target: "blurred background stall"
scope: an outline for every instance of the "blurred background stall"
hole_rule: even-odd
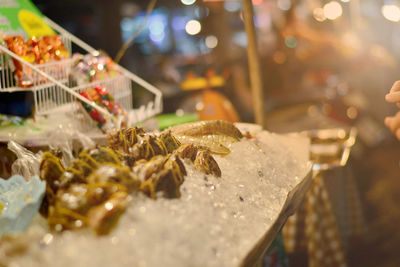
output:
[[[383,125],[384,117],[395,112],[396,107],[385,102],[384,97],[395,80],[399,79],[400,45],[400,0],[253,0],[264,95],[264,107],[267,129],[279,133],[339,127],[355,127],[358,131],[358,140],[353,147],[346,172],[350,172],[360,195],[362,212],[367,231],[351,239],[346,247],[346,255],[349,266],[397,266],[400,262],[397,249],[400,244],[400,231],[397,226],[400,221],[400,213],[397,206],[400,188],[399,178],[400,145]],[[160,0],[146,20],[147,1],[95,0],[32,0],[44,14],[90,45],[105,51],[114,59],[122,44],[144,25],[143,29],[121,59],[120,64],[156,86],[163,92],[164,113],[197,113],[199,117],[224,114],[230,121],[254,122],[254,117],[249,78],[246,48],[247,42],[242,13],[242,1]],[[22,107],[6,105],[9,96],[2,92],[0,113],[4,113],[25,116],[30,112],[29,105],[32,101],[29,95],[13,97]],[[134,106],[139,106],[148,100],[147,92],[134,90]]]

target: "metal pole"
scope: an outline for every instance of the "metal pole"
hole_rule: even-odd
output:
[[[253,8],[251,0],[243,0],[243,11],[246,34],[247,34],[247,47],[249,68],[250,82],[252,93],[254,115],[255,117],[255,123],[260,125],[265,128],[264,110],[263,105],[264,101],[263,94],[263,89],[261,76],[259,58],[257,46],[257,41],[255,28],[254,21],[254,15]]]

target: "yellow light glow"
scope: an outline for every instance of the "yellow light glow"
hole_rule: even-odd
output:
[[[321,8],[315,8],[313,11],[313,15],[314,19],[320,22],[325,21],[326,19],[326,18],[324,14],[324,10]]]
[[[383,16],[388,20],[394,22],[399,22],[400,20],[400,9],[398,6],[394,5],[384,5],[381,10]]]
[[[182,4],[187,5],[191,5],[195,3],[197,1],[195,0],[181,0]]]
[[[343,9],[342,11],[342,7],[339,2],[333,1],[331,1],[324,5],[323,9],[325,17],[330,20],[334,20],[338,18],[342,15]]]
[[[216,47],[218,44],[218,40],[216,36],[210,35],[205,38],[205,44],[208,48],[212,49]]]
[[[347,32],[342,35],[342,40],[344,44],[350,48],[352,48],[356,50],[361,50],[362,48],[362,44],[360,40],[357,35],[352,32]]]
[[[191,20],[189,21],[188,21],[185,27],[186,32],[190,35],[194,35],[198,34],[201,30],[201,25],[199,21],[195,20]]]

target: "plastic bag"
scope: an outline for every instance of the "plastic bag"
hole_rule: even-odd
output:
[[[61,127],[53,131],[46,135],[47,144],[50,150],[55,152],[61,155],[62,164],[67,167],[74,158],[73,154],[74,150],[74,143],[76,147],[85,149],[96,146],[95,145],[94,141],[86,135],[72,128],[65,127]],[[13,140],[8,143],[8,149],[16,154],[17,158],[11,167],[12,175],[18,174],[24,177],[28,182],[32,176],[40,176],[40,164],[43,152],[33,153]],[[79,144],[73,141],[77,140]]]
[[[20,175],[24,177],[28,181],[34,176],[39,176],[40,163],[42,156],[42,151],[35,154],[17,143],[11,140],[8,144],[8,149],[16,154],[17,159],[12,165],[12,175]]]
[[[71,71],[70,78],[70,82],[74,85],[79,85],[86,84],[92,82],[114,77],[118,75],[119,73],[115,63],[112,60],[105,52],[101,51],[92,51],[94,52],[84,55],[78,53],[73,55],[73,65]]]

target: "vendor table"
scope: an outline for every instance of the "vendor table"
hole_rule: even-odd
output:
[[[308,255],[308,266],[314,267],[319,266],[346,266],[345,256],[335,217],[333,213],[329,197],[321,173],[317,172],[311,189],[296,214],[288,220],[283,230],[286,249],[288,253],[301,252],[306,252]]]
[[[253,266],[257,263],[268,248],[276,236],[285,224],[289,217],[297,211],[313,183],[312,173],[310,172],[292,191],[290,191],[286,202],[282,210],[274,224],[272,225],[260,239],[251,251],[247,254],[245,258],[242,262],[240,266]]]
[[[190,165],[186,166],[188,174],[182,187],[182,195],[180,199],[169,200],[165,199],[150,200],[140,195],[134,198],[133,202],[122,217],[117,227],[109,236],[97,237],[89,232],[68,232],[60,234],[49,233],[46,225],[42,218],[37,218],[28,230],[22,234],[0,239],[0,253],[14,244],[19,248],[23,247],[24,255],[12,254],[0,258],[0,264],[15,264],[35,266],[72,266],[78,264],[84,266],[177,266],[254,266],[260,259],[290,215],[294,213],[304,198],[313,181],[311,167],[309,160],[309,139],[299,136],[276,135],[265,131],[260,131],[255,134],[256,140],[246,140],[233,144],[231,153],[224,157],[215,157],[222,171],[222,177],[218,178],[198,173]],[[248,129],[248,125],[238,125],[243,130]]]
[[[355,143],[357,131],[353,128],[346,130],[342,128],[307,131],[305,133],[311,136],[311,152],[314,163],[314,182],[304,201],[295,215],[288,219],[283,231],[286,249],[288,253],[307,253],[309,266],[346,266],[346,252],[350,238],[363,235],[365,231],[365,224],[363,220],[361,204],[354,178],[346,165],[349,158],[351,148]],[[334,149],[338,147],[342,149]]]

